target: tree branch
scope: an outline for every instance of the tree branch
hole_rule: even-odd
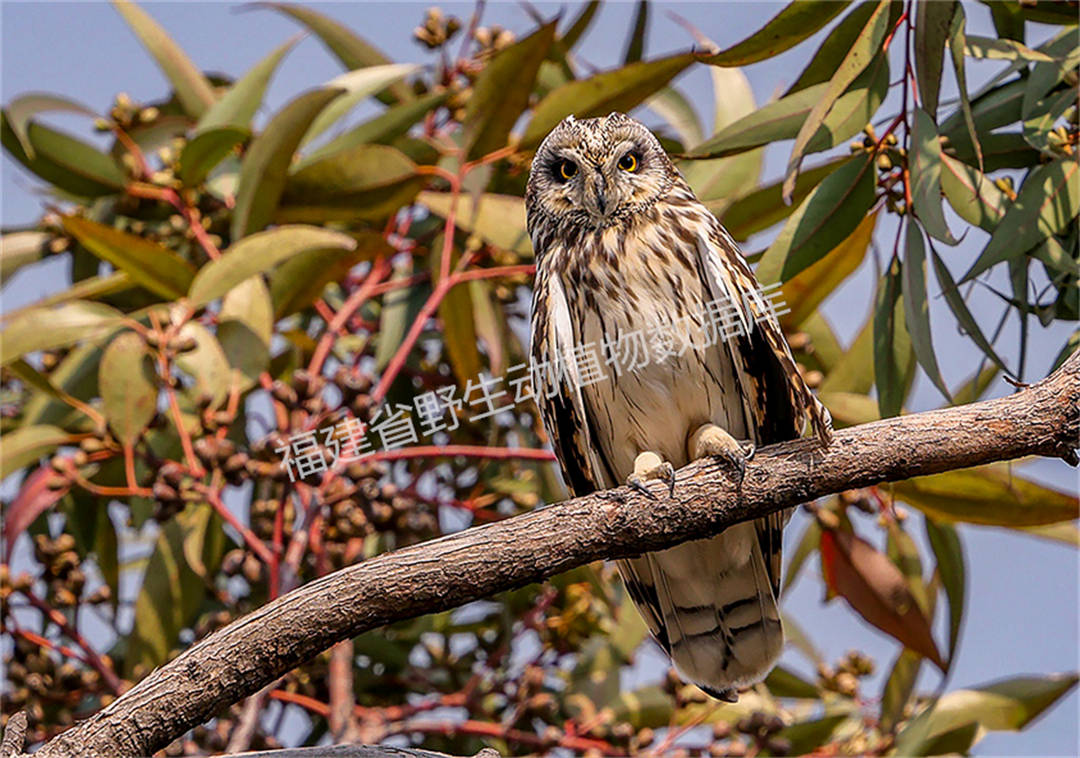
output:
[[[712,535],[734,524],[850,488],[1031,455],[1058,456],[1076,465],[1080,412],[1080,350],[1052,376],[1009,397],[884,420],[839,431],[827,450],[806,439],[763,448],[748,465],[740,487],[727,469],[710,459],[694,462],[679,471],[675,497],[652,500],[625,487],[600,492],[363,561],[300,587],[216,632],[155,671],[99,713],[51,740],[37,756],[136,756],[154,753],[179,735],[336,643],[386,624],[452,608],[537,581],[596,560],[633,556]]]

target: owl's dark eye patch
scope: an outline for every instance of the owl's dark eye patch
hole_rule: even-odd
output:
[[[561,182],[565,182],[571,179],[577,173],[578,167],[576,163],[567,159],[563,159],[556,162],[553,166],[553,174],[556,180]]]

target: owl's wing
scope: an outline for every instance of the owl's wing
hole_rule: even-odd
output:
[[[754,427],[756,445],[762,446],[798,438],[807,424],[824,446],[831,440],[832,430],[830,415],[803,380],[772,308],[760,291],[760,286],[734,241],[718,221],[711,219],[707,233],[698,243],[699,267],[711,297],[736,306],[742,327],[737,335],[724,343],[735,364],[747,418]],[[775,598],[780,596],[782,529],[790,515],[790,511],[776,513],[753,521]]]
[[[539,266],[534,287],[532,323],[533,391],[544,425],[550,436],[553,449],[560,462],[565,482],[572,495],[579,496],[605,488],[604,474],[608,468],[600,457],[601,453],[592,441],[591,425],[578,381],[574,375],[576,368],[572,361],[567,363],[562,359],[573,349],[574,335],[569,309],[560,279]]]

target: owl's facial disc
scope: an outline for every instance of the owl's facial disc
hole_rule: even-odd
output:
[[[549,213],[571,219],[591,228],[602,228],[650,204],[670,185],[671,164],[655,137],[641,124],[620,113],[604,118],[565,122],[554,129],[534,161],[530,182],[535,192],[534,201],[544,205]]]

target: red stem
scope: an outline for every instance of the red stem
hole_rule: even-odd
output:
[[[22,593],[33,606],[59,627],[62,633],[70,639],[83,650],[86,656],[85,662],[97,671],[111,691],[119,695],[122,690],[123,684],[115,672],[89,644],[77,630],[72,627],[65,616],[29,590],[22,590]]]
[[[239,532],[247,545],[263,562],[269,565],[273,560],[273,554],[266,544],[247,527],[243,525],[221,500],[219,493],[208,487],[202,486],[199,489],[216,512],[230,525]]]

